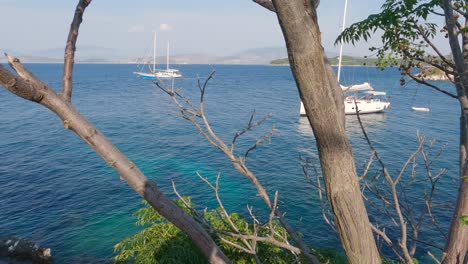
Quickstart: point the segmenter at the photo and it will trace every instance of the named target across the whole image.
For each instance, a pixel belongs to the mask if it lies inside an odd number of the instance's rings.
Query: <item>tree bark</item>
[[[335,217],[338,232],[343,246],[350,263],[380,263],[381,261],[371,229],[366,209],[360,191],[351,147],[346,136],[343,121],[344,115],[342,93],[335,76],[331,74],[323,58],[324,54],[316,14],[315,2],[307,0],[273,0],[273,2],[286,43],[288,50],[288,56],[291,68],[317,142],[322,170],[325,181],[327,195]]]
[[[63,120],[64,127],[73,131],[94,150],[115,170],[119,173],[124,180],[158,212],[176,226],[185,232],[211,263],[230,263],[230,261],[218,247],[205,229],[189,215],[176,205],[161,192],[157,187],[156,183],[149,181],[143,173],[121,152],[91,123],[76,110],[66,98],[58,94],[52,89],[40,81],[20,64],[19,60],[9,57],[9,61],[12,66],[21,77],[16,77],[0,64],[0,86],[4,87],[11,92],[25,99],[41,104],[53,112]]]
[[[455,70],[458,74],[455,77],[455,84],[460,105],[460,139],[459,148],[460,180],[458,196],[449,231],[448,241],[446,243],[442,257],[442,263],[446,264],[459,263],[468,263],[468,226],[461,223],[461,218],[468,216],[468,164],[467,159],[468,145],[468,100],[467,96],[468,92],[468,40],[466,32],[461,32],[462,38],[462,46],[460,46],[458,35],[459,34],[454,17],[451,0],[443,0],[442,4],[444,11],[449,42],[452,53],[455,66]]]

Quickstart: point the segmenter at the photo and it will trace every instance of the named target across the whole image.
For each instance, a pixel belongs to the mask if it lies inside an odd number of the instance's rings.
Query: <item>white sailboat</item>
[[[135,72],[133,73],[144,79],[166,78],[175,78],[182,77],[181,73],[176,69],[170,69],[169,66],[169,42],[167,45],[166,66],[166,70],[157,70],[156,67],[156,33],[154,33],[153,40],[153,62],[152,69],[148,64],[149,72],[145,72],[141,71]]]
[[[386,93],[384,92],[375,91],[369,83],[365,82],[365,83],[356,85],[346,86],[340,85],[344,93],[348,93],[352,92],[355,93],[354,95],[346,96],[344,100],[345,111],[345,115],[356,114],[358,109],[359,114],[374,113],[382,112],[390,107],[390,103],[385,97]],[[343,51],[343,43],[341,43],[340,48],[338,67],[337,75],[338,83],[340,80]],[[347,4],[348,0],[345,0],[344,13],[343,17],[342,32],[345,28],[346,24]],[[304,106],[301,100],[300,115],[305,116],[306,114]],[[357,93],[362,91],[364,95]]]
[[[156,77],[159,78],[177,78],[182,77],[182,76],[179,71],[180,70],[175,69],[171,69],[169,66],[169,41],[167,44],[166,67],[166,70],[163,70],[156,72]]]

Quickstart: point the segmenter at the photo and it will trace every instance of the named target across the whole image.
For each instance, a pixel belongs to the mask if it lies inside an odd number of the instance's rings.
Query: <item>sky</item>
[[[266,47],[284,47],[284,40],[275,14],[261,7],[249,0],[173,0],[169,1],[155,0],[124,1],[112,0],[94,0],[86,10],[77,45],[79,53],[79,47],[97,47],[111,49],[129,56],[140,56],[151,44],[152,32],[158,32],[158,42],[161,46],[169,40],[171,44],[171,54],[183,54],[192,53],[209,54],[222,56],[231,55],[250,49]],[[77,0],[0,0],[0,50],[16,51],[20,55],[41,55],[36,53],[50,49],[63,49],[77,2]],[[319,23],[321,28],[323,45],[328,52],[338,52],[338,47],[333,44],[341,29],[344,4],[344,0],[322,0],[318,11]],[[350,0],[347,15],[347,25],[365,18],[370,14],[378,12],[384,0]],[[370,54],[367,49],[369,45],[345,46],[345,54],[364,55]]]

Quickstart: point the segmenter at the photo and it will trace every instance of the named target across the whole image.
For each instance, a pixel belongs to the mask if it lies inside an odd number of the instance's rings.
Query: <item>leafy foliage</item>
[[[156,212],[148,203],[144,202],[144,207],[133,214],[137,217],[136,225],[145,227],[143,230],[132,236],[124,239],[114,246],[114,251],[118,254],[112,258],[117,263],[207,263],[206,259],[186,235]],[[257,248],[258,256],[264,263],[277,263],[279,264],[294,263],[297,258],[288,251],[268,243],[258,243]],[[253,255],[248,254],[215,238],[219,246],[234,263],[255,263],[255,259]],[[204,213],[204,217],[211,227],[217,230],[231,231],[230,225],[218,208]],[[241,231],[247,234],[253,234],[254,229],[253,225],[248,223],[244,217],[234,213],[229,217]],[[265,236],[270,232],[268,226],[262,226],[256,231],[259,236]],[[285,230],[276,223],[274,225],[275,232],[284,234]],[[240,244],[240,240],[223,235],[224,238],[232,242]],[[179,201],[176,203],[187,212],[191,212]],[[330,254],[325,254],[321,257],[325,260]],[[338,264],[345,262],[329,262]]]
[[[355,23],[341,33],[336,42],[346,42],[355,44],[358,40],[368,41],[377,31],[382,32],[381,38],[382,46],[376,47],[371,47],[370,50],[375,52],[379,61],[375,64],[381,68],[389,66],[399,66],[403,76],[405,75],[412,74],[412,67],[421,68],[425,66],[430,66],[435,67],[449,74],[453,74],[453,65],[450,59],[443,55],[435,46],[432,41],[436,35],[440,32],[446,35],[446,29],[444,25],[439,25],[443,21],[442,17],[443,11],[440,5],[440,0],[388,0],[382,5],[380,13],[371,15],[365,20]],[[430,22],[430,18],[436,21],[441,21],[439,24]],[[428,49],[432,49],[432,54],[428,53]],[[405,84],[404,80],[400,83]]]
[[[144,207],[136,211],[133,215],[137,217],[136,225],[146,228],[134,235],[124,239],[114,246],[114,250],[117,254],[113,257],[114,263],[134,263],[138,264],[155,263],[186,263],[203,264],[207,262],[203,255],[185,234],[155,211],[146,201],[143,201]],[[283,249],[268,243],[259,243],[257,246],[258,257],[264,263],[283,264],[296,263],[298,259],[289,252]],[[243,264],[252,263],[256,263],[254,257],[234,247],[222,242],[216,237],[216,241],[226,255],[235,263]],[[345,256],[332,249],[311,249],[321,263],[336,264],[347,264],[348,262]],[[222,213],[219,208],[204,212],[204,219],[216,230],[229,230],[231,225],[222,217]],[[248,223],[247,220],[237,213],[231,213],[230,218],[241,231],[251,234],[253,233],[253,225]],[[264,235],[268,235],[269,231],[267,226],[262,226],[257,231],[259,236]],[[382,264],[399,264],[399,262],[386,258],[382,258]],[[286,231],[275,222],[274,225],[275,232],[283,233]],[[190,214],[190,210],[180,201],[176,201],[177,205]],[[226,236],[222,237],[236,243],[239,243],[238,239]],[[188,197],[183,199],[190,201]]]
[[[153,263],[206,263],[204,256],[182,231],[170,223],[159,214],[145,201],[144,207],[136,211],[133,215],[137,217],[136,225],[146,228],[134,235],[124,239],[114,246],[114,251],[119,253],[112,259],[117,263],[134,263],[138,264]],[[178,205],[187,210],[179,202]]]

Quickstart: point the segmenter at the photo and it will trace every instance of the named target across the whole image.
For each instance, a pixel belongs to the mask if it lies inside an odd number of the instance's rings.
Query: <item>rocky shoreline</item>
[[[424,80],[437,81],[453,81],[453,75],[448,75],[448,76],[442,71],[438,69],[431,67],[427,67],[429,68],[424,68],[421,73],[418,74],[414,77],[419,78]]]
[[[40,246],[35,243],[28,240],[16,237],[9,237],[7,238],[0,238],[0,257],[6,257],[14,259],[23,260],[29,260],[34,263],[47,264],[53,263],[53,261],[50,248],[45,248]]]

